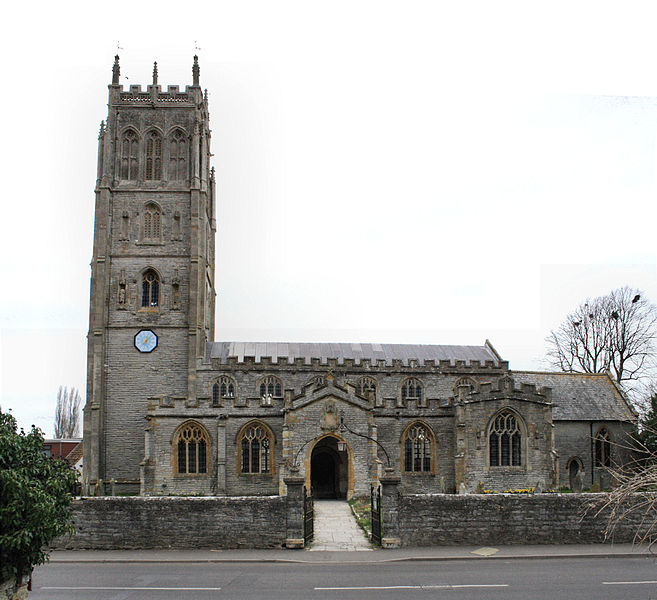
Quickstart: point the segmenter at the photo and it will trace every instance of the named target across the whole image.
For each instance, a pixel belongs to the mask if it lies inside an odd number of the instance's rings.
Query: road
[[[299,600],[373,600],[426,598],[467,600],[496,599],[589,599],[602,600],[657,599],[657,559],[648,557],[616,558],[521,559],[392,562],[380,563],[245,563],[241,562],[183,563],[55,563],[38,568],[35,572],[30,600],[84,600],[172,599],[193,600],[220,599],[245,600],[272,599]]]

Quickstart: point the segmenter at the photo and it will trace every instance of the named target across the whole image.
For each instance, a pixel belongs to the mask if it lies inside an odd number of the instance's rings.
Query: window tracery
[[[132,181],[138,179],[138,152],[139,142],[137,134],[134,130],[128,129],[123,134],[121,140],[121,150],[120,179],[128,181]]]
[[[187,177],[187,141],[183,132],[177,129],[172,134],[169,141],[169,167],[168,178],[172,181],[184,181]]]
[[[522,436],[518,420],[515,414],[508,410],[505,410],[498,414],[490,424],[488,433],[489,439],[489,463],[491,467],[504,466],[521,466],[522,462],[522,451],[521,446]]]
[[[402,402],[409,400],[416,400],[421,403],[423,395],[423,387],[421,382],[418,379],[410,377],[403,381],[401,388],[401,398]]]
[[[611,467],[611,437],[608,430],[604,427],[595,434],[594,445],[595,461],[596,467]]]
[[[432,471],[432,461],[434,438],[428,427],[421,423],[414,423],[406,431],[402,439],[402,444],[404,451],[404,471],[409,472],[426,473]]]
[[[377,382],[375,378],[368,376],[364,376],[359,379],[356,384],[356,393],[362,397],[370,399],[369,398],[371,392],[376,397],[377,387]]]
[[[152,242],[161,240],[161,211],[158,205],[150,203],[144,207],[143,222],[143,240]]]
[[[146,144],[145,179],[148,180],[162,180],[162,140],[160,135],[156,131],[152,131],[147,135]]]
[[[239,437],[238,442],[240,450],[240,470],[242,474],[270,474],[273,470],[272,449],[273,451],[273,436],[270,430],[263,423],[255,422],[246,426],[242,431]]]
[[[212,397],[212,405],[216,407],[221,405],[221,400],[232,399],[236,398],[236,385],[234,379],[228,376],[222,376],[213,384]]]
[[[277,399],[282,398],[283,394],[282,391],[283,389],[281,380],[277,377],[273,376],[266,376],[261,382],[259,388],[259,392],[262,404],[266,406],[272,405],[273,399]]]
[[[141,306],[144,308],[151,308],[159,306],[159,292],[160,282],[159,277],[155,271],[150,269],[143,274],[142,281],[142,295]]]
[[[207,450],[210,443],[207,431],[200,424],[192,422],[185,425],[177,432],[174,443],[176,454],[177,473],[182,474],[203,474],[207,473]]]

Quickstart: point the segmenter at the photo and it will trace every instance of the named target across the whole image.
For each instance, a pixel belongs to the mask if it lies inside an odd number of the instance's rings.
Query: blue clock
[[[135,335],[134,342],[135,346],[140,352],[145,353],[150,353],[157,347],[158,343],[158,337],[154,332],[150,330],[145,329],[140,331]]]

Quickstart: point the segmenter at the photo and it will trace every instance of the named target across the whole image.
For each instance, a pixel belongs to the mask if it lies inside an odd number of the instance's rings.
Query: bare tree
[[[643,442],[642,438],[648,432],[654,440],[657,436],[657,431],[645,425],[644,419],[641,433],[635,436],[632,444],[624,448],[634,453],[636,459],[622,466],[613,465],[607,469],[614,482],[614,488],[607,494],[601,495],[599,499],[593,503],[598,515],[604,514],[606,518],[605,538],[611,538],[619,524],[623,522],[635,530],[634,542],[640,544],[647,543],[651,551],[657,542],[657,457],[654,447]]]
[[[625,287],[613,291],[607,295],[587,300],[566,317],[562,325],[547,337],[549,359],[553,365],[566,372],[600,373],[609,371],[618,383],[631,387],[633,382],[641,381],[652,375],[657,355],[657,307],[644,298],[640,291]]]
[[[55,417],[55,437],[58,439],[68,439],[80,436],[80,410],[81,398],[78,390],[74,387],[70,389],[60,386],[58,390]]]

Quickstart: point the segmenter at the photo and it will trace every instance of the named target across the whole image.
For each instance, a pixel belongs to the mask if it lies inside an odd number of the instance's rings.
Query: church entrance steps
[[[349,506],[345,500],[314,500],[314,538],[310,551],[368,551],[372,549],[366,536],[357,524]]]

